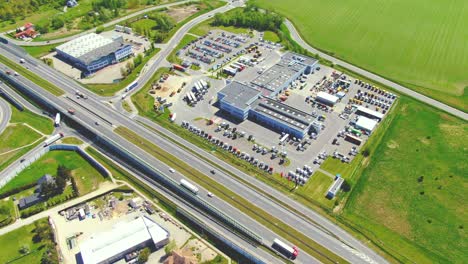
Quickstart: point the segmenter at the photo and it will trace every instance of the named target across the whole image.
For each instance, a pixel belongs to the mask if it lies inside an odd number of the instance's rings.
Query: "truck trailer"
[[[54,123],[57,128],[59,126],[61,121],[61,117],[60,113],[57,113],[55,119]]]
[[[275,238],[273,242],[272,248],[273,248],[282,254],[291,259],[295,259],[298,255],[299,252],[297,247],[295,246],[292,247],[280,240]]]
[[[64,134],[63,133],[59,133],[47,139],[44,143],[45,144],[44,147],[46,147],[50,145],[58,140],[64,136]]]
[[[184,179],[181,179],[180,181],[180,185],[192,192],[192,193],[197,194],[198,194],[198,190],[199,191],[197,187]]]

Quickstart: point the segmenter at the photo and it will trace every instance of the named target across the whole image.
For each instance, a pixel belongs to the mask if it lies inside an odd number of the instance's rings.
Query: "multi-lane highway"
[[[3,133],[3,132],[8,124],[11,116],[11,109],[7,102],[4,99],[0,97],[0,134]]]
[[[432,106],[440,109],[465,120],[468,120],[468,114],[431,98],[419,93],[412,90],[397,83],[391,81],[380,76],[363,69],[359,67],[336,58],[320,51],[314,48],[307,43],[303,39],[292,23],[288,20],[286,20],[285,23],[287,27],[291,34],[291,36],[299,45],[303,47],[307,50],[312,53],[319,54],[319,56],[333,63],[341,66],[357,73],[370,79],[378,82],[388,86],[404,94],[406,94]]]

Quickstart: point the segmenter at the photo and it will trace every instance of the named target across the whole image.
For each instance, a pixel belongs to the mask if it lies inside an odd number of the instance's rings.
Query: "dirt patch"
[[[459,124],[455,125],[445,124],[447,123],[443,123],[438,125],[443,135],[445,135],[446,140],[449,145],[453,147],[458,147],[460,143],[461,142],[465,142],[468,137],[465,135],[467,135],[468,125]]]
[[[184,20],[186,18],[198,12],[198,7],[195,5],[189,5],[191,6],[186,6],[174,8],[170,8],[167,12],[166,10],[166,14],[174,19],[177,23]]]
[[[430,144],[430,140],[428,138],[424,137],[425,138],[419,138],[419,141],[426,145],[429,145]]]
[[[43,159],[42,163],[47,164],[55,163],[57,161],[53,158],[49,158],[44,160]]]
[[[154,97],[157,103],[157,97],[165,98],[169,103],[176,103],[181,95],[182,88],[191,83],[192,77],[188,76],[168,75],[167,79],[161,82],[153,83],[152,89],[150,91],[150,95]]]

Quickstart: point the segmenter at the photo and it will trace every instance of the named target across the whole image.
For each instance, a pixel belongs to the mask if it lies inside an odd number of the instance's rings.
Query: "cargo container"
[[[180,181],[180,185],[192,192],[192,193],[197,194],[198,194],[198,190],[199,191],[197,187],[184,179],[181,179]]]
[[[177,64],[174,64],[173,67],[174,70],[176,70],[180,71],[185,72],[186,69],[182,66]]]

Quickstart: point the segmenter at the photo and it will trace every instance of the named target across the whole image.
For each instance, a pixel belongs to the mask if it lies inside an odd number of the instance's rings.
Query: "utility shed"
[[[325,92],[318,92],[316,97],[316,101],[327,105],[332,106],[336,104],[339,98],[335,96]]]
[[[359,116],[359,117],[356,123],[356,128],[364,130],[370,132],[374,131],[373,130],[376,126],[378,122],[376,120],[370,119],[364,116]]]
[[[337,194],[341,187],[344,181],[344,179],[338,176],[337,176],[332,184],[328,190],[327,194],[326,196],[331,199],[335,197],[336,193]]]

